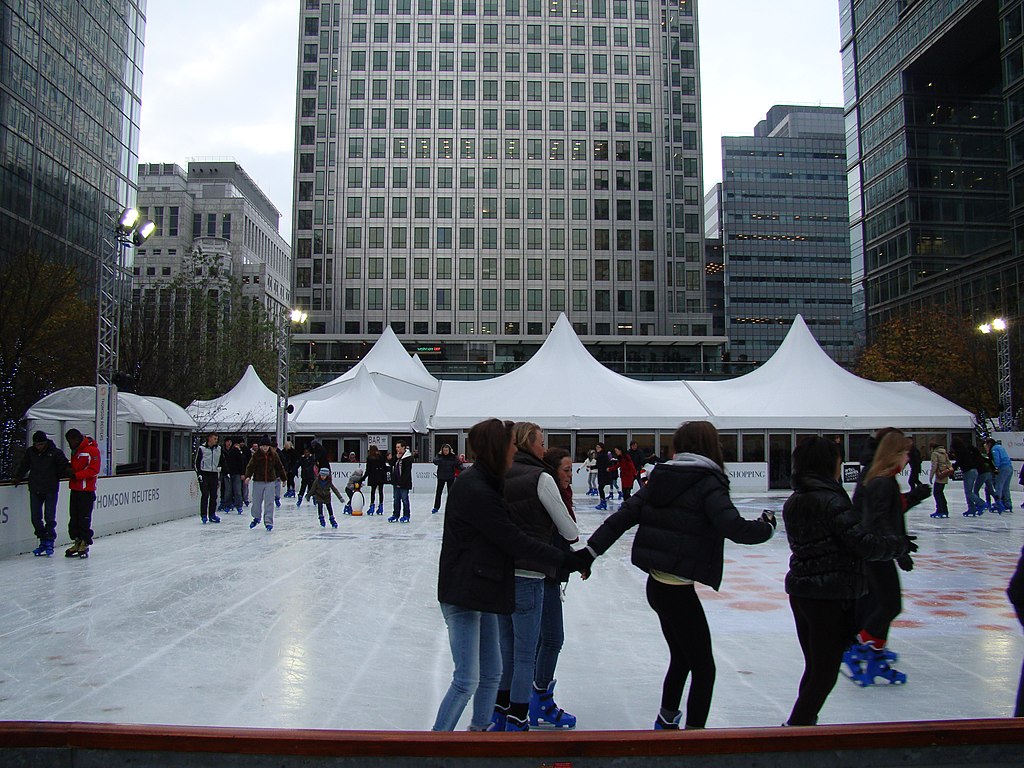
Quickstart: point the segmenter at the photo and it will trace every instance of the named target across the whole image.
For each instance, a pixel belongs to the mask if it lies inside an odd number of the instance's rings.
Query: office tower
[[[702,270],[700,122],[695,0],[368,0],[334,3],[305,0],[301,11],[297,95],[294,243],[296,302],[310,307],[310,330],[322,339],[321,366],[347,366],[387,324],[410,346],[439,351],[444,360],[424,358],[434,372],[498,372],[529,357],[562,311],[595,353],[625,370],[633,350],[646,364],[665,362],[664,374],[699,372],[710,332]]]
[[[241,283],[243,295],[256,299],[272,317],[280,317],[291,301],[290,283],[291,267],[290,247],[279,232],[280,213],[240,165],[231,161],[193,161],[186,170],[173,163],[140,164],[138,168],[139,189],[138,204],[142,215],[156,223],[156,231],[137,252],[133,272],[134,293],[136,302],[178,277],[183,269],[203,271],[192,276],[209,279],[214,286],[220,277],[233,277]],[[197,261],[192,258],[194,253],[203,257]]]
[[[721,232],[722,198],[723,186],[720,181],[706,193],[704,199],[704,259],[705,283],[708,310],[712,317],[712,334],[718,336],[724,336],[726,332],[725,309],[725,272],[724,247]],[[728,367],[723,372],[730,372],[732,368]]]
[[[780,345],[797,314],[801,314],[817,340],[829,355],[841,363],[853,362],[854,336],[851,326],[849,232],[843,108],[774,106],[749,137],[722,137],[723,177],[720,196],[709,195],[708,210],[720,209],[719,217],[709,216],[711,230],[719,229],[724,248],[726,334],[729,338],[729,359],[736,364],[765,362]]]
[[[1021,0],[947,0],[943,2],[858,2],[840,1],[846,116],[855,320],[869,335],[888,318],[933,304],[979,319],[993,312],[1018,317],[1022,314],[1022,246],[1024,227],[1024,28]],[[1019,322],[1010,331],[1019,334]]]
[[[3,0],[0,33],[0,259],[29,251],[76,266],[85,288],[92,290],[96,277],[95,259],[104,249],[103,239],[113,227],[106,214],[118,214],[135,200],[145,4],[134,0],[71,2],[64,0]]]

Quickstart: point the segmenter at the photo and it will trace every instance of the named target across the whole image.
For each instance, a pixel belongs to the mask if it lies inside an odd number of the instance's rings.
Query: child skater
[[[348,500],[344,507],[343,514],[350,515],[353,513],[352,500],[354,494],[362,485],[364,478],[364,474],[362,470],[357,468],[350,475],[345,490]]]
[[[311,486],[306,500],[316,500],[319,517],[319,521],[322,528],[326,525],[322,507],[326,505],[331,526],[337,529],[337,523],[333,513],[331,497],[332,492],[341,501],[345,501],[334,484],[331,475],[331,470],[327,467],[322,467],[317,478]]]

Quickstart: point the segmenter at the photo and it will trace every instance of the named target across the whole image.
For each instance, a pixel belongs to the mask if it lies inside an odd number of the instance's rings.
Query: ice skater
[[[412,477],[413,457],[411,452],[405,444],[399,441],[395,445],[395,451],[391,466],[391,474],[393,486],[393,513],[388,522],[397,522],[406,523],[410,522],[410,510],[409,495],[412,488]]]
[[[433,462],[436,466],[436,477],[437,481],[434,504],[432,514],[439,513],[441,506],[442,493],[446,487],[449,494],[455,478],[462,467],[462,461],[453,453],[450,445],[445,442]]]
[[[995,490],[995,500],[992,506],[992,510],[1001,514],[1014,511],[1010,490],[1013,470],[1012,462],[1006,450],[1001,444],[990,437],[987,441],[992,462],[995,468],[994,472]]]
[[[337,522],[333,513],[331,494],[333,493],[340,501],[344,501],[337,488],[333,483],[330,468],[324,467],[319,470],[318,477],[312,483],[307,494],[307,500],[315,501],[321,527],[327,527],[324,515],[324,505],[327,509],[330,523],[333,528],[338,528]]]
[[[200,514],[202,523],[217,523],[222,522],[217,515],[217,499],[220,482],[220,473],[223,466],[222,450],[218,443],[218,435],[214,431],[207,435],[206,442],[197,448],[194,459],[194,464],[201,494],[200,503]]]
[[[844,656],[851,678],[863,686],[873,684],[875,678],[880,677],[896,684],[905,683],[906,675],[891,666],[899,658],[887,648],[888,633],[892,622],[902,611],[901,586],[897,568],[907,571],[913,570],[913,561],[909,552],[892,559],[867,562],[865,568],[869,592],[858,601],[858,615],[861,619],[856,642]],[[908,461],[908,440],[901,431],[892,429],[881,438],[868,470],[854,493],[854,508],[859,515],[860,523],[868,532],[881,537],[907,537],[905,518],[905,502],[896,478]]]
[[[14,484],[18,484],[28,477],[30,518],[39,544],[33,551],[34,556],[53,556],[56,535],[56,510],[60,480],[70,472],[70,464],[64,452],[53,443],[43,431],[36,431],[33,435],[31,448],[27,449],[14,475]]]
[[[296,507],[301,506],[302,501],[308,493],[318,474],[315,466],[316,460],[308,444],[303,449],[301,454],[297,459],[297,467],[299,475],[300,485],[296,498]]]
[[[800,442],[793,453],[793,493],[783,506],[783,518],[788,541],[792,554],[785,584],[805,665],[796,700],[785,726],[809,726],[817,724],[819,712],[836,683],[845,650],[851,645],[857,630],[856,601],[867,593],[864,559],[890,560],[911,550],[913,544],[903,536],[874,534],[860,526],[849,497],[841,484],[842,458],[837,444],[823,437],[809,437]]]
[[[936,518],[949,518],[948,504],[945,495],[945,487],[953,475],[954,469],[950,461],[945,447],[935,443],[930,443],[931,453],[929,475],[929,481],[933,483],[932,488],[932,493],[936,506],[935,510],[929,517]]]
[[[370,503],[367,515],[382,515],[384,493],[383,488],[387,482],[388,470],[387,457],[375,446],[370,446],[367,454],[366,467],[366,484],[370,491]]]
[[[451,683],[440,704],[432,731],[453,731],[472,697],[473,705],[469,731],[490,730],[502,665],[498,637],[498,615],[510,615],[515,607],[514,558],[526,558],[579,571],[591,560],[576,553],[566,553],[528,536],[512,522],[502,492],[504,477],[515,452],[511,422],[489,419],[472,426],[466,438],[476,460],[453,486],[446,506],[438,572],[438,598],[447,629],[454,667]]]
[[[65,438],[71,450],[69,490],[69,516],[68,533],[74,544],[65,551],[65,557],[85,559],[89,557],[89,548],[92,544],[93,534],[91,522],[96,496],[97,478],[100,472],[101,460],[98,445],[92,437],[83,435],[78,429],[72,428],[65,433]]]
[[[252,478],[252,499],[250,528],[255,528],[262,520],[268,533],[273,529],[275,504],[274,500],[275,484],[286,480],[285,469],[276,451],[271,451],[271,444],[269,438],[259,438],[257,442],[258,446],[245,471],[246,480]]]
[[[1023,548],[1015,571],[1008,585],[1007,594],[1020,622],[1024,627],[1024,550]],[[1014,717],[1024,717],[1024,662],[1022,668],[1018,689]]]
[[[682,721],[687,729],[704,729],[709,713],[716,672],[708,622],[693,584],[700,582],[718,590],[722,581],[724,539],[743,544],[759,544],[771,538],[777,525],[773,513],[766,511],[756,520],[744,520],[731,501],[718,432],[709,421],[695,421],[682,424],[673,435],[673,460],[658,465],[651,473],[647,484],[605,521],[590,538],[584,551],[592,557],[602,554],[629,529],[639,525],[632,546],[632,564],[649,573],[646,588],[648,603],[657,614],[670,651],[670,662],[663,684],[661,707],[653,728],[678,730]],[[679,708],[687,678],[691,679],[684,722]]]
[[[598,495],[598,474],[596,456],[596,451],[591,449],[588,454],[581,467],[578,471],[581,469],[587,472],[588,487],[587,496]]]
[[[347,498],[342,514],[351,515],[353,512],[352,500],[355,494],[360,488],[364,479],[364,471],[358,468],[350,472],[345,490]],[[362,513],[362,505],[358,511]]]

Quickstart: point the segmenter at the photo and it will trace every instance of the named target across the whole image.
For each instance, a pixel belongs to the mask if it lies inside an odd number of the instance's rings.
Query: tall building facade
[[[696,0],[355,0],[341,4],[304,0],[300,16],[293,236],[297,303],[308,307],[323,366],[350,364],[364,344],[389,325],[409,345],[442,352],[446,366],[424,355],[435,372],[466,370],[496,373],[530,355],[562,311],[598,356],[701,369],[710,330],[702,271],[701,159]]]
[[[103,241],[113,225],[107,214],[118,214],[135,200],[146,0],[2,0],[0,31],[0,259],[31,250],[45,257],[76,265],[87,289],[95,282],[95,260],[105,247]]]
[[[185,269],[193,271],[190,277],[213,279],[230,276],[241,282],[243,294],[259,301],[272,317],[279,317],[291,304],[291,248],[279,231],[281,214],[240,165],[232,161],[195,161],[188,164],[187,171],[175,164],[143,163],[138,168],[139,189],[138,204],[143,216],[156,224],[156,231],[137,252],[132,272],[135,300],[144,299],[147,292],[173,281]]]
[[[840,5],[846,117],[855,320],[868,334],[893,315],[936,303],[977,319],[997,313],[1020,319],[1024,313],[1022,302],[1024,225],[1024,20],[1021,0],[842,0]],[[1020,341],[1020,322],[1014,322],[1011,330]]]
[[[729,358],[740,371],[744,364],[761,364],[775,352],[797,314],[801,315],[825,351],[841,364],[853,361],[855,338],[851,323],[849,228],[843,108],[774,106],[750,137],[726,137],[722,138],[723,178],[720,194],[709,193],[706,203],[705,231],[718,231],[723,243],[725,317]]]

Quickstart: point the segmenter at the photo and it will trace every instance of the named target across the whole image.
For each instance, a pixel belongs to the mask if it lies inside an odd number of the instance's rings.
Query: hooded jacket
[[[719,589],[722,579],[725,538],[741,544],[757,544],[768,540],[774,532],[772,525],[765,520],[745,520],[729,499],[729,480],[716,464],[704,456],[682,453],[675,456],[672,461],[660,464],[651,472],[648,483],[622,505],[619,510],[608,518],[589,539],[588,546],[598,555],[602,554],[628,529],[639,526],[632,545],[632,564],[645,571],[657,570]]]
[[[34,445],[27,449],[14,475],[15,479],[20,482],[27,476],[29,489],[34,495],[47,495],[58,492],[60,479],[68,475],[70,470],[70,465],[67,456],[49,438],[42,452],[37,450]]]
[[[931,466],[929,472],[929,479],[941,484],[947,484],[951,476],[943,477],[939,477],[938,473],[942,468],[951,469],[952,465],[949,459],[947,451],[944,447],[938,447],[931,452]]]
[[[783,517],[791,554],[785,585],[786,592],[795,597],[836,600],[853,600],[865,594],[867,589],[863,564],[865,560],[890,560],[907,552],[907,538],[889,534],[878,534],[860,525],[849,496],[837,480],[813,474],[795,474],[792,479],[793,494],[783,506]]]
[[[70,460],[71,478],[69,482],[69,489],[75,491],[96,492],[96,479],[100,471],[101,458],[96,440],[89,436],[83,436],[82,440],[74,451]]]
[[[392,463],[392,482],[397,488],[412,489],[412,473],[413,459],[410,449],[406,448],[404,454],[400,457],[395,457]]]
[[[445,455],[442,451],[434,458],[433,462],[436,466],[436,478],[440,481],[454,480],[458,471],[462,470],[462,463],[458,456],[453,453]]]

